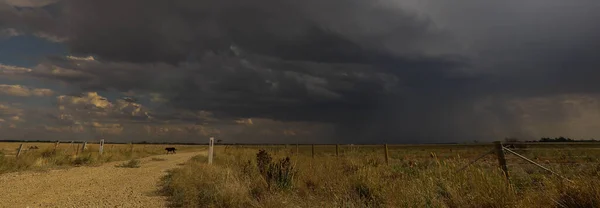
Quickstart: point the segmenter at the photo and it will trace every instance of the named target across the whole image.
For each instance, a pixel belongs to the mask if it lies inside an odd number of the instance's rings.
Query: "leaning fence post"
[[[311,153],[313,159],[315,155],[315,148],[313,143],[311,146]]]
[[[85,150],[87,145],[87,142],[84,142],[81,150],[82,154]]]
[[[386,165],[387,164],[389,164],[389,158],[388,145],[386,144],[384,144],[385,158]]]
[[[104,140],[105,139],[101,139],[100,142],[99,150],[99,154],[102,155],[103,154]]]
[[[79,150],[80,144],[78,144],[76,150],[76,155],[75,153],[76,157],[79,153]]]
[[[129,143],[130,147],[130,152],[131,156],[133,156],[134,146],[132,142]]]
[[[55,152],[58,147],[60,143],[60,141],[56,141],[54,148],[54,150]]]
[[[336,157],[339,156],[339,144],[336,144]]]
[[[208,164],[212,164],[213,160],[214,144],[214,137],[210,137],[209,141],[208,156]]]
[[[498,159],[499,165],[501,168],[508,182],[509,178],[509,175],[507,166],[504,152],[503,150],[501,141],[495,141],[494,144],[495,144],[496,154]]]
[[[16,157],[17,158],[21,155],[22,149],[23,148],[23,144],[20,144]]]

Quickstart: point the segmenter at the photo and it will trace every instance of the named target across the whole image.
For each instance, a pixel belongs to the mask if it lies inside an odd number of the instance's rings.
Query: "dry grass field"
[[[458,170],[480,155],[493,149],[492,144],[470,145],[389,145],[389,164],[385,163],[383,146],[340,145],[338,157],[333,145],[322,145],[314,147],[316,153],[313,159],[310,145],[300,145],[296,154],[296,145],[244,146],[216,146],[214,165],[206,165],[207,157],[197,156],[181,167],[170,172],[161,182],[162,193],[169,196],[171,205],[177,207],[474,207],[600,207],[600,146],[596,143],[581,144],[533,144],[515,151],[571,180],[561,178],[524,161],[511,154],[506,155],[510,177],[508,183],[499,167],[496,156],[492,153],[462,171]],[[265,149],[266,153],[258,154],[259,149]]]
[[[0,142],[0,173],[28,170],[44,170],[54,168],[87,165],[98,165],[106,162],[127,160],[161,154],[166,154],[164,147],[176,147],[179,152],[193,151],[201,148],[201,146],[189,145],[144,144],[105,144],[102,156],[98,152],[99,143],[88,143],[85,150],[82,151],[82,143],[62,143],[55,149],[55,143],[30,143],[8,142]],[[18,159],[16,157],[20,144],[23,144],[23,149],[21,154]],[[39,149],[28,149],[35,146]]]

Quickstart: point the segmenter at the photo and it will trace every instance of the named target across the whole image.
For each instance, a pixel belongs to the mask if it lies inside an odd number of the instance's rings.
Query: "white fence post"
[[[54,148],[54,150],[55,152],[58,147],[60,143],[60,141],[56,141]]]
[[[208,158],[208,164],[212,164],[213,160],[213,154],[214,148],[213,150],[214,144],[214,137],[210,137],[209,141]]]
[[[23,144],[20,144],[19,149],[18,147],[18,151],[16,157],[16,158],[20,158],[19,157],[21,154],[23,148]]]
[[[82,154],[86,149],[87,145],[87,141],[85,142],[84,143],[81,150]]]
[[[102,155],[103,153],[104,139],[101,139],[100,142],[99,150],[99,154]]]

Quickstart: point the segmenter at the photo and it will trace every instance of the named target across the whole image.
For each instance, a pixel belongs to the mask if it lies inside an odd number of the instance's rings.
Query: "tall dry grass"
[[[29,170],[44,170],[54,168],[77,166],[85,165],[90,166],[98,165],[107,162],[128,160],[161,154],[166,154],[164,148],[171,145],[156,145],[134,144],[132,150],[132,146],[128,144],[105,144],[102,155],[99,154],[99,144],[88,144],[86,150],[81,150],[81,145],[60,144],[56,150],[54,148],[54,143],[24,143],[22,154],[17,159],[16,155],[20,143],[0,143],[0,174],[10,172]],[[174,145],[180,151],[190,151],[202,148],[201,146],[181,145]],[[28,146],[36,146],[40,149],[28,150]]]
[[[179,169],[172,170],[162,181],[163,193],[169,197],[172,206],[179,207],[474,207],[600,207],[600,165],[595,161],[587,164],[585,157],[577,157],[582,163],[572,163],[570,168],[559,168],[565,164],[546,164],[575,182],[571,183],[513,159],[509,164],[511,179],[509,184],[497,166],[493,155],[460,172],[455,171],[477,155],[485,152],[487,147],[449,151],[438,148],[420,148],[413,150],[407,149],[408,155],[399,148],[394,150],[388,166],[380,151],[366,148],[362,150],[344,151],[342,156],[335,158],[335,151],[321,152],[313,160],[309,150],[296,155],[293,146],[286,148],[266,147],[274,162],[286,157],[290,157],[295,172],[291,188],[281,188],[277,186],[269,186],[268,180],[263,177],[256,159],[258,148],[248,148],[232,147],[217,149],[214,164],[207,166],[205,157],[198,156]],[[560,161],[563,154],[555,154],[556,161]],[[589,153],[580,151],[578,155],[584,155]],[[432,150],[439,154],[431,154]]]

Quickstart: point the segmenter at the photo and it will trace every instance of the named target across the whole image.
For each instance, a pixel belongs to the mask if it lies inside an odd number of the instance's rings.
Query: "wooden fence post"
[[[102,155],[103,154],[104,140],[105,139],[101,139],[100,141],[99,150],[99,154]]]
[[[79,154],[80,144],[78,144],[76,150],[76,154],[75,155],[77,156]]]
[[[84,142],[81,150],[82,154],[85,150],[87,145],[87,142]]]
[[[339,156],[339,144],[336,144],[336,157]]]
[[[23,148],[23,144],[20,144],[16,157],[17,158],[21,155],[22,149]]]
[[[389,164],[389,158],[388,145],[386,144],[384,144],[385,160],[386,164]]]
[[[311,153],[313,159],[315,155],[315,148],[313,143],[311,146]]]
[[[498,159],[499,165],[501,168],[508,182],[509,178],[509,175],[507,166],[505,156],[502,145],[501,141],[495,141],[494,144],[495,144],[496,154]]]
[[[54,153],[56,151],[60,143],[60,141],[56,141],[54,148]]]
[[[214,137],[210,137],[209,141],[208,154],[208,164],[212,164],[213,160],[214,144]]]

